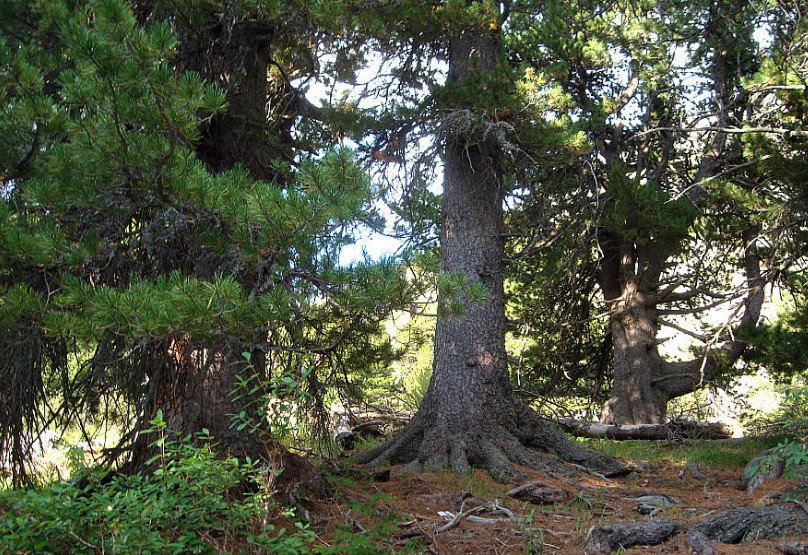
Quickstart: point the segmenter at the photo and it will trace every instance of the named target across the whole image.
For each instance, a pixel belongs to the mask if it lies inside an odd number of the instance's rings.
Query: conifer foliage
[[[251,368],[263,376],[289,372],[318,399],[318,368],[339,369],[349,338],[361,347],[405,291],[400,271],[390,263],[338,265],[339,248],[347,242],[349,228],[366,213],[374,192],[348,150],[334,149],[312,160],[279,150],[262,153],[278,172],[259,172],[248,156],[210,163],[210,152],[199,149],[216,136],[215,128],[244,118],[238,94],[248,89],[235,70],[224,85],[207,82],[197,72],[185,70],[177,57],[184,49],[171,18],[147,17],[122,0],[5,2],[0,57],[2,79],[0,245],[0,460],[10,464],[17,484],[30,478],[27,465],[39,431],[47,426],[88,425],[100,418],[115,420],[124,432],[121,445],[106,454],[125,462],[138,433],[161,406],[170,427],[190,434],[207,427],[226,451],[255,458],[267,454],[248,428],[231,428],[230,418],[242,406],[230,396],[246,366],[242,353],[250,353]],[[226,135],[229,152],[250,151],[250,132],[272,137],[271,114],[265,114],[247,130]],[[390,355],[378,347],[366,360]],[[207,15],[226,23],[228,13]],[[135,450],[134,465],[146,459]]]

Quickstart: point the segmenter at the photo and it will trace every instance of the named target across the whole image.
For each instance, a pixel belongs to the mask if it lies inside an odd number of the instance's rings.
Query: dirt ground
[[[317,506],[319,525],[315,524],[323,545],[344,545],[344,553],[368,553],[372,544],[381,553],[388,552],[448,554],[526,554],[530,553],[583,554],[589,528],[609,523],[665,518],[680,522],[685,528],[715,514],[735,508],[766,505],[778,494],[796,486],[796,481],[782,479],[764,483],[751,497],[739,487],[740,470],[725,470],[700,466],[707,479],[679,478],[682,466],[666,462],[650,466],[641,463],[642,470],[625,477],[608,479],[551,461],[546,472],[522,469],[531,478],[565,490],[568,494],[567,501],[540,506],[509,498],[507,493],[514,485],[497,484],[485,472],[477,471],[465,478],[446,473],[401,474],[398,468],[392,468],[389,476],[368,477],[362,469],[350,469],[332,480],[335,490],[335,501]],[[491,501],[507,508],[524,522],[475,523],[464,519],[451,529],[438,532],[452,517],[438,515],[442,510],[454,514]],[[720,553],[751,555],[777,553],[776,545],[785,541],[808,541],[808,535],[772,540],[750,539],[739,545],[714,544]],[[664,508],[654,516],[643,516],[636,512],[638,496],[654,493],[672,496],[681,502]],[[625,550],[626,554],[653,553],[690,553],[681,532],[661,545],[633,547]],[[479,517],[506,518],[481,511]]]

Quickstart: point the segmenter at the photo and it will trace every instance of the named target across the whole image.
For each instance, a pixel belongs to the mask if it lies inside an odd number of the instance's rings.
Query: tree
[[[503,145],[490,130],[497,111],[509,108],[513,95],[511,75],[502,57],[501,30],[506,16],[491,2],[470,2],[448,6],[462,16],[451,22],[446,46],[448,66],[447,84],[439,96],[445,115],[443,126],[444,187],[441,214],[439,307],[432,378],[420,408],[406,428],[390,441],[360,457],[365,462],[376,465],[386,461],[405,464],[414,469],[449,469],[464,474],[474,465],[488,470],[496,479],[505,481],[519,476],[512,463],[540,466],[540,459],[533,449],[546,450],[566,459],[614,473],[622,468],[615,461],[583,451],[568,442],[565,437],[515,397],[509,378],[505,348],[504,247],[503,201],[506,188],[502,168]]]
[[[338,265],[339,248],[350,240],[350,226],[367,211],[373,192],[369,181],[346,150],[332,150],[313,162],[292,138],[299,111],[311,109],[289,87],[292,70],[282,65],[279,57],[304,42],[279,31],[290,18],[307,15],[306,5],[269,11],[242,3],[224,6],[107,0],[70,2],[56,0],[35,4],[5,3],[2,53],[3,132],[0,282],[3,291],[0,378],[0,460],[11,463],[15,484],[31,479],[27,465],[38,434],[48,425],[87,427],[102,420],[122,427],[123,440],[105,453],[108,462],[126,462],[135,470],[148,460],[148,439],[139,434],[161,407],[169,426],[184,436],[206,429],[217,439],[221,452],[258,459],[275,447],[250,426],[232,425],[232,415],[255,422],[266,415],[263,406],[252,402],[266,384],[279,396],[278,380],[308,388],[314,401],[322,402],[322,382],[375,333],[390,310],[408,296],[403,274],[394,263]],[[376,348],[366,359],[390,357],[389,349]],[[309,149],[330,146],[299,134]],[[314,36],[314,25],[291,27]]]
[[[586,356],[574,351],[571,366],[581,366],[580,360],[600,372],[608,365],[592,362],[604,344],[609,348],[614,375],[612,393],[601,414],[603,421],[619,423],[663,423],[668,402],[726,374],[746,347],[735,339],[739,329],[757,324],[763,300],[763,287],[772,277],[761,272],[761,248],[767,231],[754,214],[768,202],[768,193],[755,158],[745,156],[740,138],[748,132],[748,97],[743,86],[759,67],[752,38],[758,12],[750,2],[731,8],[710,2],[685,7],[654,2],[626,12],[617,7],[590,16],[559,2],[547,5],[541,23],[525,22],[538,27],[538,36],[556,36],[544,57],[536,61],[529,39],[514,43],[514,56],[533,64],[547,82],[542,100],[550,110],[573,106],[579,119],[578,126],[587,136],[593,148],[572,167],[584,178],[578,186],[556,169],[543,169],[536,178],[558,183],[561,191],[546,202],[540,194],[526,209],[547,233],[553,233],[555,253],[548,253],[547,245],[535,245],[521,256],[560,256],[561,272],[578,276],[567,280],[581,285],[573,298],[592,299],[593,276],[604,299],[603,309],[591,308],[589,314],[608,313],[608,340],[590,342]],[[742,301],[728,325],[696,331],[670,317],[698,313],[732,301]],[[669,360],[659,353],[661,327],[696,338],[704,345],[690,360]],[[698,68],[706,75],[702,80],[677,77],[674,58],[695,35],[701,40],[686,68]],[[684,105],[685,98],[698,92],[708,99],[697,111]],[[745,274],[743,287],[730,284],[733,266]],[[562,22],[577,31],[568,36],[554,32]]]

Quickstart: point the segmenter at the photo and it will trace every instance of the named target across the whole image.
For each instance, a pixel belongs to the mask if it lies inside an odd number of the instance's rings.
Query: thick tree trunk
[[[248,456],[254,460],[266,459],[269,454],[265,445],[246,428],[240,431],[232,423],[232,415],[238,414],[244,406],[244,400],[234,401],[231,394],[237,388],[236,375],[246,370],[246,362],[237,359],[238,347],[233,343],[213,349],[194,344],[184,335],[169,341],[161,341],[150,350],[150,356],[147,403],[143,407],[144,414],[151,419],[160,408],[168,431],[182,438],[188,434],[195,435],[206,429],[213,438],[221,455],[243,459]],[[150,445],[157,438],[153,435],[143,435],[138,438],[130,465],[131,470],[139,470],[154,453]]]
[[[665,422],[667,402],[671,398],[657,384],[663,373],[664,362],[658,352],[657,332],[659,328],[655,300],[659,279],[666,257],[662,249],[642,248],[617,233],[603,230],[599,236],[599,244],[604,255],[598,275],[599,282],[610,308],[614,377],[611,395],[601,414],[601,421],[608,424],[661,424]]]
[[[661,423],[665,421],[667,401],[699,389],[721,370],[722,364],[717,364],[717,359],[723,359],[723,368],[733,364],[742,356],[746,345],[732,338],[722,349],[721,356],[715,357],[716,349],[699,358],[680,362],[668,362],[660,357],[657,347],[659,305],[677,298],[674,285],[670,290],[662,291],[659,284],[666,261],[673,252],[670,245],[653,239],[635,243],[630,237],[638,229],[636,218],[630,215],[625,223],[624,234],[602,229],[598,238],[603,254],[599,277],[604,296],[610,305],[615,374],[611,398],[606,402],[600,418],[605,423],[624,424]],[[724,27],[732,19],[721,13],[713,13],[706,29],[709,39],[716,47],[710,66],[717,107],[715,127],[744,126],[741,117],[744,94],[739,86],[738,73],[727,65],[740,43],[729,28]],[[743,265],[748,289],[743,316],[737,326],[756,325],[763,301],[763,280],[756,246],[757,234],[752,223],[743,233]],[[715,132],[700,160],[692,185],[684,191],[687,197],[698,209],[707,190],[703,185],[706,180],[717,175],[731,154],[726,132]],[[620,161],[620,149],[626,147],[616,140],[603,152],[609,165]]]
[[[633,423],[661,424],[665,422],[667,404],[669,397],[655,385],[655,380],[660,377],[663,362],[657,350],[656,340],[657,328],[654,311],[644,305],[641,295],[637,294],[640,298],[629,301],[626,308],[617,315],[613,315],[611,324],[613,348],[614,380],[611,395],[601,414],[601,422],[618,424]]]
[[[508,376],[504,338],[505,334],[503,204],[504,186],[501,179],[499,148],[491,139],[458,133],[449,129],[446,139],[444,192],[442,214],[440,270],[445,279],[465,279],[464,285],[456,296],[451,297],[443,290],[439,292],[439,313],[436,332],[433,373],[429,388],[419,410],[407,427],[389,442],[359,458],[364,462],[378,464],[387,461],[410,464],[413,469],[448,469],[465,474],[473,466],[487,468],[495,479],[506,481],[521,477],[511,463],[540,466],[540,458],[531,448],[542,449],[609,473],[623,470],[614,460],[588,453],[570,444],[565,437],[516,399]],[[499,35],[490,31],[474,36],[468,31],[449,40],[449,83],[462,86],[464,81],[494,71],[499,59]],[[487,295],[483,301],[471,298],[470,288],[484,286]],[[469,106],[452,106],[467,110]]]
[[[614,233],[603,231],[600,238],[600,245],[604,255],[599,273],[599,281],[610,308],[614,371],[614,378],[611,395],[601,413],[601,421],[606,424],[663,424],[666,419],[666,408],[669,400],[695,391],[715,377],[722,369],[735,363],[744,353],[746,346],[742,341],[730,340],[721,347],[700,357],[685,361],[670,362],[662,358],[658,351],[658,305],[674,298],[676,293],[661,290],[658,284],[667,254],[661,246],[651,245],[640,247]],[[764,299],[763,287],[765,283],[760,270],[761,261],[756,246],[757,234],[753,226],[742,232],[743,251],[743,267],[747,286],[742,315],[736,327],[755,326],[759,320]]]

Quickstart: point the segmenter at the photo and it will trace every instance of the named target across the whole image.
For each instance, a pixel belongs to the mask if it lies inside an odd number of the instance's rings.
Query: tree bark
[[[496,480],[507,481],[522,478],[522,473],[514,469],[512,463],[538,467],[541,461],[533,448],[542,449],[608,473],[621,472],[622,466],[612,459],[588,453],[570,444],[564,436],[516,398],[508,376],[505,343],[503,186],[499,147],[492,139],[449,129],[445,138],[445,171],[441,234],[440,270],[444,279],[461,276],[466,280],[458,299],[439,289],[439,305],[432,379],[420,408],[408,426],[390,441],[359,458],[373,466],[386,461],[409,464],[414,469],[451,469],[458,473],[466,473],[474,466],[486,468]],[[500,55],[500,31],[466,29],[450,38],[448,85],[459,86],[496,70]],[[468,288],[483,285],[487,294],[483,301],[470,297]],[[461,105],[450,108],[468,110],[471,106]]]
[[[567,418],[556,421],[567,432],[579,437],[604,438],[619,440],[655,440],[678,439],[725,439],[731,437],[733,431],[721,423],[709,423],[682,421],[678,421],[662,424],[644,424],[610,425],[593,422],[588,422]]]
[[[215,347],[194,343],[185,335],[169,340],[160,341],[145,350],[148,392],[142,410],[145,417],[153,418],[157,410],[161,410],[168,431],[181,439],[190,434],[193,438],[205,428],[212,436],[218,452],[223,456],[257,460],[270,458],[272,446],[266,444],[252,432],[250,425],[239,431],[231,419],[244,408],[244,399],[234,401],[231,394],[237,388],[236,375],[246,370],[246,361],[238,359],[240,351],[234,341]],[[153,435],[141,435],[136,442],[126,470],[136,471],[145,467],[145,463],[156,451],[150,446],[157,438]]]
[[[608,555],[620,547],[627,548],[637,545],[656,545],[662,543],[681,530],[681,524],[668,520],[661,519],[642,522],[633,522],[613,524],[592,528],[589,532],[585,551],[586,555]]]
[[[658,305],[667,299],[658,285],[667,253],[659,246],[655,249],[638,247],[612,233],[602,232],[600,242],[604,255],[599,274],[600,283],[610,307],[614,368],[615,373],[611,396],[601,412],[601,422],[608,424],[664,424],[667,414],[666,409],[669,400],[695,391],[714,378],[724,369],[735,364],[745,352],[746,344],[735,338],[699,357],[684,361],[667,361],[658,353]],[[743,312],[735,328],[757,325],[763,305],[765,281],[760,272],[761,260],[756,246],[757,234],[755,228],[751,226],[742,233],[743,265],[746,281],[747,293],[743,301]]]
[[[736,509],[718,514],[690,527],[686,535],[686,542],[693,552],[702,555],[711,555],[717,552],[709,540],[730,544],[742,543],[746,537],[752,537],[762,539],[783,537],[787,535],[808,533],[808,513],[801,507],[778,506],[744,508]]]
[[[662,376],[664,362],[658,351],[657,333],[659,328],[656,306],[653,300],[666,257],[660,249],[642,248],[617,233],[603,230],[599,235],[599,242],[604,255],[598,276],[601,288],[609,305],[613,352],[614,378],[611,396],[601,414],[601,421],[610,424],[663,424],[666,417],[667,402],[670,398],[665,391],[656,386],[656,380]]]

